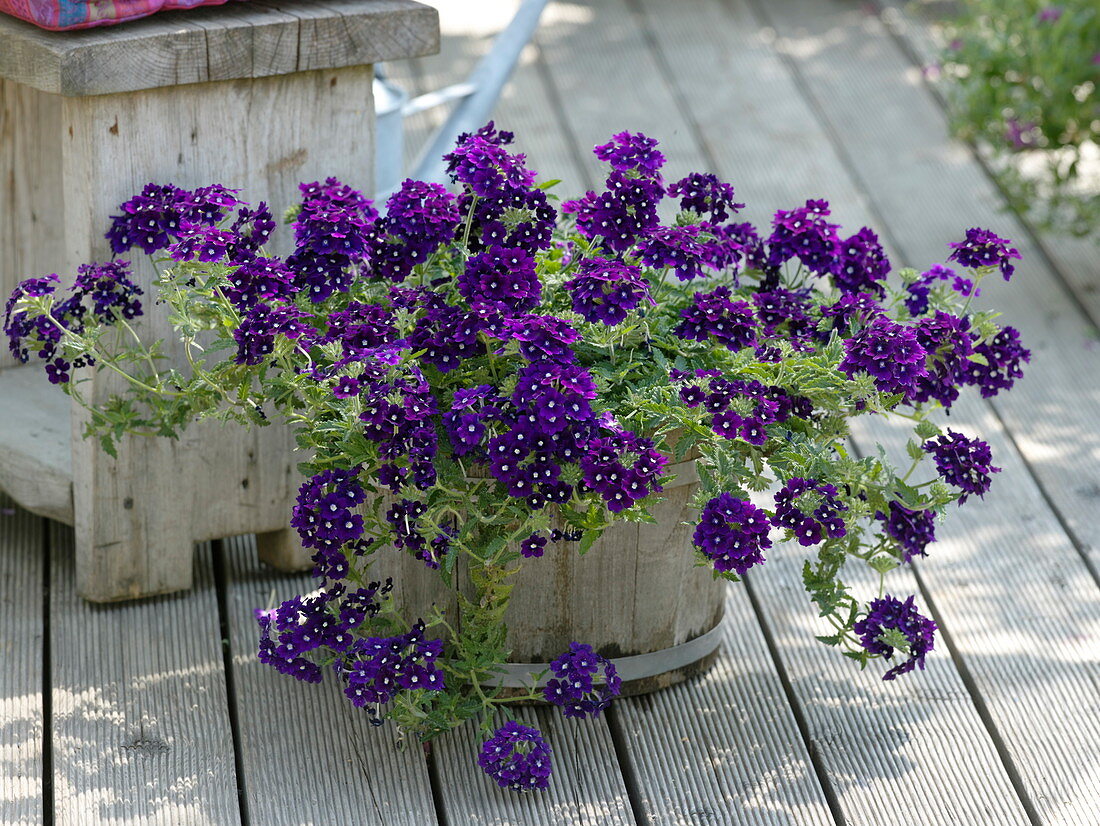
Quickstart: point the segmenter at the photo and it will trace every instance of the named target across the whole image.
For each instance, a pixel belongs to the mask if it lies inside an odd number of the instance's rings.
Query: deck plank
[[[1010,288],[990,282],[987,292],[1032,347],[1035,357],[1027,376],[1011,394],[993,405],[1047,493],[1066,517],[1067,493],[1090,483],[1100,451],[1100,360],[1084,346],[1089,328],[1013,219],[997,211],[998,195],[966,149],[947,140],[943,114],[925,88],[905,81],[914,71],[877,19],[834,2],[807,3],[779,1],[766,7],[812,95],[846,140],[844,148],[872,188],[870,195],[909,261],[935,261],[966,226],[987,225],[1018,241],[1025,260]],[[977,403],[963,402],[951,421],[980,423],[1006,471],[988,509],[968,507],[949,541],[921,568],[955,642],[1042,822],[1083,823],[1094,817],[1100,771],[1095,752],[1096,733],[1069,709],[1082,705],[1095,710],[1100,633],[1094,577],[1048,512],[996,421]]]
[[[253,536],[226,539],[227,606],[242,772],[250,822],[267,826],[352,823],[368,826],[426,826],[437,822],[425,759],[417,743],[398,751],[392,726],[371,727],[365,711],[353,707],[329,674],[320,685],[301,683],[260,663],[256,655],[258,628],[252,612],[313,589],[314,581],[307,575],[287,576],[257,562]]]
[[[701,677],[654,694],[618,700],[613,709],[623,733],[625,758],[636,781],[648,822],[654,826],[693,826],[714,823],[826,825],[835,823],[744,587],[733,585],[727,597],[722,648],[714,669]]]
[[[0,654],[4,658],[0,671],[0,823],[13,825],[40,823],[43,815],[43,713],[44,571],[43,520],[15,506],[10,498],[0,492],[0,617]]]
[[[556,707],[522,707],[513,709],[516,721],[539,729],[551,747],[553,771],[548,789],[535,793],[523,794],[500,788],[476,764],[481,742],[473,722],[443,736],[433,745],[446,823],[474,826],[629,826],[635,823],[606,718],[579,721],[565,719]]]
[[[72,529],[55,523],[51,525],[51,653],[55,824],[150,823],[184,826],[229,826],[241,823],[215,593],[209,545],[201,545],[195,559],[195,588],[186,594],[111,605],[91,605],[77,595],[74,582]]]

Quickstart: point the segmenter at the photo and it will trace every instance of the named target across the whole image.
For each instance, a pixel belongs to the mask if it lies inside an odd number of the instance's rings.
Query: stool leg
[[[256,534],[256,540],[258,556],[261,561],[281,571],[296,572],[312,569],[313,564],[311,551],[303,547],[296,531],[290,528],[275,531]]]
[[[193,583],[194,542],[190,502],[180,484],[181,475],[170,470],[177,467],[186,474],[186,466],[175,443],[146,439],[140,443],[146,452],[128,450],[126,442],[120,445],[120,460],[114,460],[98,450],[95,442],[76,440],[73,447],[77,593],[89,601],[102,602],[137,598],[190,589]]]

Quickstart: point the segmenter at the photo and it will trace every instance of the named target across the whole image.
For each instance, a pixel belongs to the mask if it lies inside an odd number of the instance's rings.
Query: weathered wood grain
[[[292,0],[260,0],[264,3],[299,18],[299,51],[298,70],[323,69],[413,57],[434,53],[439,47],[437,12],[429,6],[407,0],[371,0],[366,6],[363,0],[318,0],[305,3]]]
[[[298,183],[333,175],[369,191],[373,140],[370,66],[259,78],[248,82],[224,82],[64,100],[66,241],[72,269],[80,262],[110,256],[102,234],[117,206],[150,180],[192,187],[220,181],[242,188],[242,196],[253,203],[266,200],[277,213],[299,200]],[[178,441],[132,437],[122,443],[117,461],[105,455],[95,443],[80,440],[84,411],[74,408],[73,459],[80,590],[91,599],[106,600],[187,588],[191,569],[187,555],[192,541],[255,531],[270,532],[286,526],[297,481],[289,430],[278,425],[250,430],[208,422],[188,428]],[[176,338],[164,314],[148,313],[139,326],[149,338]],[[119,390],[119,382],[98,374],[91,392],[98,401]],[[146,261],[135,267],[138,282],[150,295],[154,271]],[[293,244],[289,232],[279,232],[270,247],[283,253]],[[179,345],[169,345],[166,351],[183,364]]]
[[[432,53],[438,46],[438,26],[435,11],[412,0],[336,0],[328,4],[303,0],[262,1],[231,9],[219,6],[164,13],[115,27],[96,28],[59,34],[42,31],[27,23],[6,16],[0,19],[0,76],[46,92],[70,96],[99,95],[219,80],[251,78],[286,72],[341,68]]]
[[[420,745],[414,742],[399,750],[392,726],[371,727],[365,710],[354,708],[342,693],[339,682],[328,673],[321,685],[300,683],[260,663],[255,654],[259,632],[252,612],[313,589],[309,576],[289,578],[258,566],[252,537],[240,537],[227,542],[227,603],[237,719],[239,723],[242,774],[250,822],[267,826],[298,826],[305,823],[352,823],[373,826],[422,826],[437,823],[426,764]]]
[[[988,301],[1005,310],[1005,321],[1018,325],[1035,354],[1032,369],[1010,394],[993,402],[1023,456],[1017,456],[992,415],[971,401],[962,403],[951,421],[975,425],[992,442],[1004,473],[986,508],[969,504],[959,516],[959,535],[921,567],[948,631],[1039,818],[1050,823],[1086,822],[1097,794],[1096,731],[1076,721],[1066,729],[1065,708],[1096,705],[1100,608],[1093,573],[1062,536],[1061,526],[1042,503],[1042,491],[1026,476],[1026,460],[1067,522],[1084,517],[1067,515],[1064,494],[1089,483],[1100,448],[1100,437],[1092,423],[1100,420],[1100,361],[1083,347],[1087,326],[1012,219],[995,211],[997,194],[966,149],[948,142],[942,113],[925,88],[903,82],[914,70],[877,20],[831,2],[809,4],[778,2],[766,7],[809,91],[845,142],[856,173],[875,185],[868,191],[908,260],[934,261],[968,225],[990,226],[1017,241],[1026,259],[1009,288],[988,283]]]
[[[61,139],[61,109],[59,97],[43,95],[14,82],[0,79],[0,302],[5,302],[17,284],[26,278],[44,276],[64,270],[63,223],[49,218],[60,211],[61,171],[56,159],[59,155]],[[6,340],[0,344],[0,371],[17,363],[10,354]]]
[[[617,701],[612,711],[623,734],[624,767],[634,778],[648,823],[658,826],[691,826],[722,823],[755,824],[830,824],[834,821],[749,600],[741,584],[728,588],[722,650],[710,673],[662,692]]]
[[[41,823],[44,814],[43,779],[44,706],[42,693],[44,682],[44,567],[43,520],[15,507],[11,499],[0,492],[0,656],[4,659],[0,672],[0,823],[17,826]]]
[[[37,364],[0,372],[0,489],[17,494],[21,506],[34,513],[69,524],[73,523],[73,493],[70,442],[70,399],[57,386],[50,384],[43,370]]]
[[[156,823],[183,826],[230,826],[241,822],[215,593],[209,547],[203,546],[195,561],[195,590],[185,595],[114,606],[94,606],[80,599],[75,589],[72,530],[55,524],[51,530],[51,655],[55,824]]]
[[[473,826],[545,826],[550,823],[572,826],[630,826],[636,823],[606,720],[603,716],[592,720],[567,720],[553,707],[522,707],[514,710],[514,717],[519,723],[538,728],[551,747],[553,771],[548,789],[537,793],[523,794],[501,789],[478,766],[477,757],[482,742],[473,721],[433,742],[433,758],[436,763],[445,822]]]

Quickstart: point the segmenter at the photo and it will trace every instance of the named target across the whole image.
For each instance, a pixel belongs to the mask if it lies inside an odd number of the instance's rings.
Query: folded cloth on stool
[[[115,24],[139,18],[161,11],[223,4],[227,0],[0,0],[0,11],[22,19],[44,29],[59,31]]]

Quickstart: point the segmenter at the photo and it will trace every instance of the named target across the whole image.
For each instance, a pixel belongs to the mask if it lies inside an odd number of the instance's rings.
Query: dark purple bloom
[[[580,334],[565,320],[552,316],[526,315],[505,320],[499,337],[508,340],[516,340],[520,342],[520,355],[531,361],[547,360],[564,364],[569,364],[576,360],[570,345],[580,338]]]
[[[304,547],[316,549],[314,560],[317,565],[316,574],[338,579],[346,574],[348,564],[343,552],[343,547],[363,536],[363,518],[352,510],[365,500],[365,491],[357,479],[361,468],[357,467],[348,470],[334,469],[324,471],[312,477],[301,485],[292,514],[291,524],[297,531]]]
[[[1007,325],[990,340],[974,346],[974,353],[983,358],[984,364],[974,361],[968,361],[963,381],[965,384],[979,387],[983,398],[995,397],[1000,391],[1010,389],[1016,380],[1023,377],[1022,363],[1030,361],[1031,354],[1029,350],[1023,347],[1017,329]]]
[[[702,230],[697,224],[687,226],[660,226],[650,229],[638,244],[637,252],[644,264],[659,269],[672,268],[680,281],[692,280],[703,275],[703,268],[708,262],[708,247],[700,238]]]
[[[668,459],[656,450],[652,441],[628,431],[620,431],[611,434],[590,439],[581,445],[580,465],[585,485],[598,493],[611,513],[619,513],[654,492],[661,490],[659,479]]]
[[[879,391],[885,393],[910,393],[918,379],[927,374],[925,364],[926,352],[920,345],[913,329],[896,323],[885,317],[876,318],[865,328],[853,337],[844,341],[846,354],[837,369],[851,377],[858,372],[865,372],[872,376]]]
[[[324,648],[341,655],[355,645],[354,632],[367,620],[377,615],[381,605],[381,599],[393,586],[388,580],[384,585],[374,581],[366,587],[350,593],[339,583],[331,584],[316,594],[287,600],[275,609],[254,611],[260,627],[259,660],[282,673],[307,682],[321,682],[322,674],[320,667],[304,655]]]
[[[970,330],[970,320],[939,311],[933,315],[918,319],[914,326],[918,341],[928,354],[926,363],[927,375],[918,378],[914,390],[907,398],[907,402],[925,402],[932,398],[936,400],[949,409],[959,394],[958,386],[964,383],[966,371],[971,363],[969,359],[974,350]]]
[[[837,256],[839,240],[836,233],[837,225],[830,223],[825,219],[830,215],[829,203],[823,200],[807,200],[805,206],[788,211],[778,210],[773,218],[773,231],[767,240],[769,265],[775,267],[789,260],[797,258],[812,272],[822,275],[829,273]]]
[[[695,293],[691,304],[680,312],[683,321],[675,328],[674,333],[682,338],[698,341],[706,341],[712,337],[732,351],[755,345],[756,339],[756,318],[750,305],[744,301],[731,301],[731,291],[724,285],[709,293]]]
[[[116,254],[124,253],[136,245],[149,255],[165,248],[180,238],[187,225],[213,227],[225,217],[230,209],[241,202],[235,197],[236,191],[217,185],[186,191],[171,184],[159,185],[151,183],[145,186],[141,193],[120,205],[121,214],[111,217],[112,225],[106,236]]]
[[[535,174],[525,167],[525,155],[509,153],[504,147],[512,142],[512,133],[495,130],[493,122],[489,123],[474,134],[467,133],[460,136],[454,149],[444,157],[448,173],[454,181],[464,184],[477,196],[490,199],[497,197],[503,192],[516,187],[525,188],[533,185]]]
[[[607,180],[607,189],[599,195],[589,190],[583,198],[562,203],[562,212],[576,215],[577,230],[587,239],[601,238],[614,252],[621,253],[631,248],[638,238],[659,225],[657,206],[663,196],[663,189],[657,180],[647,177],[628,178],[625,173],[613,171]]]
[[[838,243],[838,254],[831,268],[833,280],[838,289],[846,293],[871,293],[880,297],[883,293],[883,284],[890,270],[890,264],[876,234],[865,226],[857,233]]]
[[[256,303],[246,311],[240,325],[232,334],[239,348],[235,360],[239,364],[258,365],[274,352],[277,336],[308,342],[315,331],[305,323],[306,314],[289,304],[276,304]]]
[[[860,644],[871,654],[879,655],[888,660],[893,658],[895,647],[883,640],[886,631],[897,631],[906,639],[908,659],[888,670],[882,679],[891,681],[899,675],[912,671],[918,664],[922,671],[925,667],[925,655],[934,649],[934,634],[937,628],[933,621],[921,615],[914,606],[915,597],[911,596],[903,602],[892,596],[887,595],[870,603],[867,615],[855,623],[853,629],[860,637]]]
[[[372,637],[354,640],[342,653],[333,666],[334,671],[346,681],[345,694],[355,707],[376,707],[389,702],[399,692],[420,690],[439,691],[445,688],[443,673],[436,663],[443,650],[443,640],[425,640],[423,622],[417,622],[407,633],[390,637]],[[372,714],[372,722],[382,722]]]
[[[552,769],[550,748],[537,729],[510,720],[495,731],[492,737],[483,743],[478,759],[479,766],[502,788],[508,788],[518,791],[528,791],[547,788]]]
[[[549,702],[562,708],[566,717],[582,718],[598,716],[621,691],[621,682],[614,665],[611,661],[595,653],[590,645],[572,642],[569,649],[549,664],[554,677],[549,680],[543,690],[543,696]]]
[[[547,539],[539,534],[534,533],[521,543],[520,548],[521,555],[526,558],[537,558],[543,556],[547,542]]]
[[[723,493],[712,499],[704,507],[693,537],[694,544],[720,573],[733,571],[742,576],[753,566],[764,562],[763,551],[772,546],[768,534],[770,526],[765,513],[747,500],[739,500],[729,493]]]
[[[982,497],[991,486],[991,473],[1000,472],[1000,468],[992,466],[991,451],[988,444],[982,440],[969,438],[948,428],[948,432],[924,443],[921,448],[933,457],[939,474],[945,481],[961,489],[963,493],[959,499],[959,504],[964,503],[971,494]]]
[[[285,300],[290,298],[296,291],[293,272],[280,260],[266,257],[256,257],[242,264],[227,275],[229,285],[225,290],[226,297],[240,310],[246,310],[261,300],[266,301],[273,299]]]
[[[500,305],[513,312],[530,310],[538,304],[541,294],[541,286],[536,274],[534,259],[530,253],[520,248],[491,247],[486,251],[473,256],[466,262],[465,270],[457,279],[458,291],[470,304]]]
[[[659,142],[640,133],[631,133],[626,131],[613,135],[608,143],[596,146],[593,151],[599,160],[609,163],[614,170],[620,172],[635,172],[642,176],[660,180],[660,168],[665,164],[665,157],[657,149]]]
[[[914,556],[926,556],[926,546],[935,541],[935,513],[930,510],[911,510],[895,501],[890,501],[888,516],[878,512],[875,517],[883,522],[886,534],[899,543],[904,561],[909,563]]]
[[[572,297],[572,309],[590,322],[612,326],[620,323],[643,301],[655,304],[649,292],[649,285],[637,267],[601,258],[590,258],[582,261],[578,268],[578,274],[563,284]]]
[[[78,274],[73,286],[73,294],[82,298],[89,298],[92,303],[91,313],[100,323],[109,325],[119,318],[130,320],[142,314],[142,305],[138,297],[144,292],[132,281],[128,261],[120,260],[82,265],[78,269]]]
[[[734,187],[721,181],[714,174],[692,173],[668,187],[668,194],[673,197],[680,197],[680,210],[691,210],[712,223],[720,224],[728,220],[732,214],[737,212],[746,205],[735,201]]]
[[[1010,261],[1022,259],[1018,250],[1009,246],[1010,241],[1001,238],[991,231],[979,228],[971,228],[966,231],[966,236],[964,242],[954,242],[949,245],[954,249],[949,258],[962,266],[977,269],[998,266],[1005,281],[1009,281],[1015,269]]]
[[[793,478],[775,495],[776,509],[773,524],[793,531],[800,545],[809,546],[820,543],[824,537],[839,538],[846,535],[846,525],[841,515],[849,509],[839,500],[837,490],[832,484],[820,483],[813,479]]]

